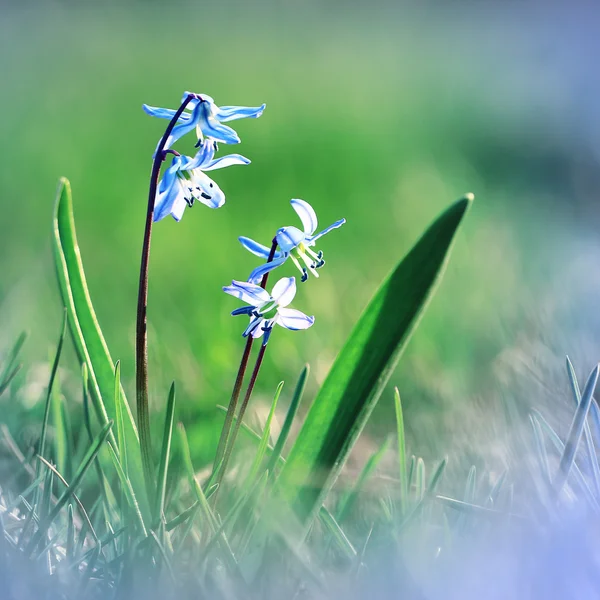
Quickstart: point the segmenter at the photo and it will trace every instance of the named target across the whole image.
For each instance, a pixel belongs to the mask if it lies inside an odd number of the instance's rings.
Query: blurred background
[[[180,222],[164,220],[154,228],[149,289],[150,372],[153,409],[163,411],[170,381],[178,382],[179,417],[186,422],[197,461],[209,460],[222,418],[214,406],[227,403],[243,347],[242,320],[228,315],[238,304],[220,290],[234,278],[244,280],[257,261],[236,242],[240,234],[268,243],[277,227],[298,224],[289,198],[300,197],[314,205],[323,227],[343,216],[348,224],[321,241],[327,263],[321,278],[301,286],[294,306],[316,316],[316,326],[303,333],[278,332],[272,339],[253,403],[258,416],[280,380],[285,380],[282,412],[304,362],[312,368],[306,403],[310,401],[353,324],[379,283],[440,211],[465,192],[473,192],[477,200],[460,234],[447,273],[390,383],[401,388],[411,446],[427,458],[458,447],[475,456],[480,448],[504,462],[502,416],[508,403],[518,408],[564,395],[563,358],[568,352],[583,375],[600,356],[598,204],[600,141],[599,80],[594,58],[600,49],[598,22],[592,6],[541,2],[219,2],[0,2],[0,136],[4,143],[0,165],[0,348],[8,348],[22,329],[30,333],[17,399],[4,400],[3,417],[22,437],[39,431],[39,419],[21,425],[22,411],[38,416],[62,316],[50,244],[52,206],[59,175],[72,180],[79,242],[93,302],[114,360],[121,359],[126,390],[133,399],[135,304],[151,155],[166,123],[143,114],[141,103],[176,108],[184,90],[208,93],[220,104],[268,105],[262,118],[235,123],[243,143],[235,149],[252,160],[252,165],[214,172],[228,203],[217,212],[197,205]],[[376,443],[389,433],[393,409],[391,390],[382,397],[363,444]],[[62,389],[75,409],[80,402],[78,368],[71,350],[61,377]],[[183,139],[178,149],[190,153],[193,141]]]

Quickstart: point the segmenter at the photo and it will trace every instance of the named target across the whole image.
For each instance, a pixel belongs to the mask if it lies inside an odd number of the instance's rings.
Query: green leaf
[[[352,447],[362,430],[391,375],[436,286],[445,265],[456,231],[472,200],[470,195],[455,203],[439,217],[380,287],[360,318],[334,363],[314,402],[280,475],[278,488],[282,496],[293,508],[302,525],[307,526],[335,481]]]
[[[90,392],[94,407],[103,426],[110,420],[117,421],[117,413],[114,398],[114,387],[115,375],[114,364],[103,336],[94,310],[87,285],[79,248],[76,236],[70,184],[66,178],[61,178],[58,189],[53,222],[53,242],[57,275],[63,302],[67,309],[69,326],[79,360],[87,366]],[[132,413],[121,388],[120,392],[123,403],[123,425],[127,448],[127,462],[135,492],[144,516],[150,517],[148,500],[146,496],[138,434]],[[114,433],[110,431],[110,437],[113,447],[117,447]]]

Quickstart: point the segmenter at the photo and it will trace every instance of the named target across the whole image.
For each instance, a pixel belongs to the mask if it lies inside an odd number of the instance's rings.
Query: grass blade
[[[319,517],[321,521],[326,527],[339,547],[344,553],[347,559],[353,562],[356,560],[357,552],[334,517],[324,506],[321,506],[319,512]]]
[[[600,370],[600,366],[597,365],[592,371],[587,381],[572,423],[570,429],[554,483],[554,493],[557,498],[560,493],[567,479],[574,462],[577,450],[583,431],[586,418],[591,404],[593,400],[593,394],[597,383]]]
[[[335,481],[354,443],[369,417],[439,281],[457,230],[472,200],[470,195],[454,204],[439,217],[381,286],[358,321],[335,361],[310,410],[278,480],[278,488],[285,501],[292,506],[304,528],[310,524],[323,499]]]
[[[402,515],[406,512],[408,505],[408,492],[409,488],[408,484],[406,458],[405,431],[403,413],[399,391],[396,386],[394,389],[394,400],[396,419],[398,447],[399,478],[400,480],[400,508]]]
[[[275,411],[284,383],[283,381],[278,384],[267,419],[265,423],[262,435],[247,479],[247,485],[252,485],[252,483],[258,474],[269,444],[271,424]],[[272,454],[271,459],[272,461],[273,456]]]
[[[292,425],[298,410],[300,403],[302,399],[310,369],[308,363],[303,369],[298,380],[293,397],[287,412],[285,420],[270,458],[265,469],[270,472],[270,477],[274,479],[277,466],[290,433]]]
[[[52,510],[40,525],[38,530],[29,543],[26,553],[28,556],[33,552],[50,525],[58,515],[64,506],[72,497],[87,471],[95,459],[97,455],[108,436],[114,422],[110,421],[104,427],[86,454],[70,485],[59,498]]]
[[[391,438],[387,438],[378,450],[372,454],[364,466],[355,484],[351,490],[342,496],[338,504],[337,517],[337,521],[339,524],[343,523],[352,510],[364,486],[369,478],[376,470],[379,464],[389,449],[391,442]]]
[[[590,426],[586,417],[584,424],[584,435],[588,457],[591,467],[597,499],[600,499],[600,466],[598,462],[598,458],[594,444]],[[579,386],[573,366],[568,356],[566,358],[567,370],[576,406],[579,406],[581,399],[581,395]],[[597,407],[593,400],[590,407],[591,412]]]
[[[163,439],[158,475],[157,503],[156,507],[155,522],[157,522],[164,517],[164,508],[166,493],[166,488],[169,462],[171,453],[171,446],[174,422],[175,402],[175,383],[173,382],[170,388],[166,411]]]

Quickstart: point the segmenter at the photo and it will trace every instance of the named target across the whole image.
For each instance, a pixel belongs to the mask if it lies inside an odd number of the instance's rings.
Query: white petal
[[[306,329],[312,326],[314,322],[314,317],[305,314],[298,310],[287,308],[280,308],[278,311],[277,322],[279,325],[290,330],[301,330]]]
[[[251,283],[233,280],[231,286],[223,287],[223,291],[253,306],[257,306],[270,301],[270,296],[266,290],[259,286]]]
[[[271,294],[274,301],[281,307],[286,307],[291,303],[296,293],[296,283],[294,277],[280,279],[274,286]]]
[[[191,176],[189,184],[193,189],[192,194],[202,203],[211,208],[220,208],[225,202],[225,195],[216,183],[206,175],[199,169],[197,169],[190,172]]]
[[[312,235],[316,229],[318,225],[317,217],[315,212],[311,205],[300,199],[292,199],[291,202],[292,206],[301,220],[304,228],[304,233],[308,236]]]

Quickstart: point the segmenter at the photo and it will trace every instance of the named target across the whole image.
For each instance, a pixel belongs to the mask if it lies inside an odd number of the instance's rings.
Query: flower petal
[[[257,306],[270,301],[270,296],[266,290],[259,286],[252,283],[233,280],[231,286],[223,287],[223,291],[253,306]]]
[[[241,235],[238,239],[243,246],[245,248],[255,255],[268,260],[270,253],[270,248],[267,247],[251,239]]]
[[[178,181],[177,173],[181,164],[181,157],[174,157],[171,164],[168,169],[164,172],[163,177],[159,183],[155,202],[153,220],[156,222],[167,216],[171,211],[173,205],[178,195],[182,191]]]
[[[243,333],[243,337],[246,337],[251,334],[254,338],[262,336],[262,324],[265,320],[261,317],[252,317],[247,327]]]
[[[300,311],[295,309],[283,308],[279,308],[276,320],[279,325],[290,330],[302,330],[311,327],[314,323],[314,316],[308,316]]]
[[[205,140],[201,145],[199,149],[193,158],[183,157],[182,164],[182,170],[189,170],[198,168],[202,169],[213,160],[215,151],[213,140]]]
[[[230,106],[216,107],[213,114],[219,121],[224,122],[244,118],[257,118],[261,116],[267,104],[263,104],[259,107],[250,107]]]
[[[209,171],[222,168],[229,166],[238,164],[245,165],[250,163],[250,160],[238,154],[233,154],[225,156],[210,161],[209,163],[202,167],[202,171]]]
[[[293,226],[287,226],[279,229],[276,234],[276,238],[280,248],[284,252],[289,252],[307,239],[305,234],[297,228]]]
[[[275,258],[271,261],[263,264],[253,270],[250,275],[248,280],[251,282],[259,282],[265,274],[275,269],[285,262],[288,256],[288,253],[282,253],[280,256]]]
[[[184,197],[183,190],[175,199],[171,209],[170,213],[174,220],[178,222],[181,220],[185,210],[188,205]]]
[[[226,144],[238,144],[240,140],[236,132],[231,128],[222,124],[211,115],[211,104],[207,101],[197,103],[192,113],[192,118],[194,125],[198,125],[203,135]]]
[[[274,301],[281,307],[285,307],[289,305],[293,299],[296,293],[296,283],[294,277],[280,279],[275,285],[272,290],[271,295]]]
[[[325,229],[309,239],[308,242],[311,245],[313,245],[315,241],[326,234],[333,229],[341,227],[347,221],[344,219],[340,219]]]
[[[298,215],[302,222],[305,234],[310,237],[315,231],[318,225],[317,217],[315,212],[311,205],[300,199],[292,199],[290,202],[292,206]]]
[[[148,115],[160,118],[168,119],[172,119],[177,111],[176,110],[156,107],[151,106],[144,104],[142,106],[143,109]],[[185,121],[189,119],[191,115],[185,112],[179,117],[178,122]]]
[[[191,178],[188,183],[192,189],[191,194],[200,202],[211,208],[220,208],[225,202],[225,195],[216,183],[199,169],[190,171]]]

